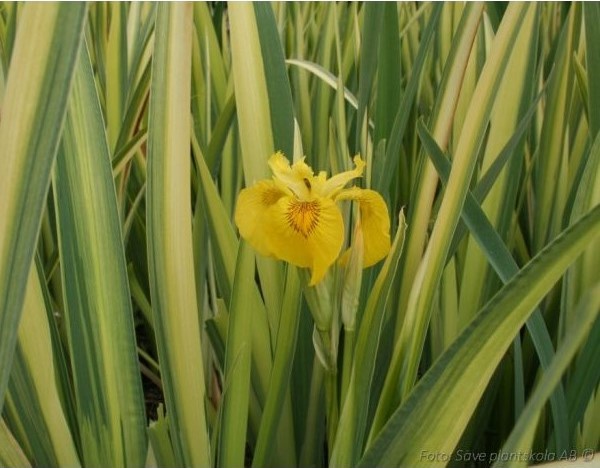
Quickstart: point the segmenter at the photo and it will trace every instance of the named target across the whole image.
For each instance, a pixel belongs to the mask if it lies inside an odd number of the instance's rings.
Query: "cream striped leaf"
[[[16,39],[7,79],[0,123],[0,248],[0,411],[4,399],[30,267],[32,261],[43,208],[50,181],[50,176],[64,119],[75,63],[80,45],[86,8],[84,4],[33,3],[24,5],[20,15]]]
[[[210,466],[209,440],[204,405],[205,394],[200,335],[200,327],[194,278],[190,176],[190,117],[192,29],[192,7],[188,3],[159,4],[157,14],[149,115],[147,209],[149,273],[153,315],[170,431],[178,466]]]
[[[6,401],[5,411],[18,439],[27,451],[29,459],[37,466],[60,466],[79,467],[80,462],[75,443],[62,406],[60,391],[56,383],[61,379],[54,362],[54,350],[48,318],[52,316],[47,309],[48,305],[45,300],[37,268],[32,267],[28,281],[22,319],[19,328],[18,341]]]
[[[84,46],[80,55],[61,150],[58,155],[54,182],[63,290],[66,307],[66,318],[79,428],[82,440],[83,460],[86,465],[141,466],[146,454],[145,421],[141,383],[136,352],[132,310],[122,237],[108,144],[89,56]]]

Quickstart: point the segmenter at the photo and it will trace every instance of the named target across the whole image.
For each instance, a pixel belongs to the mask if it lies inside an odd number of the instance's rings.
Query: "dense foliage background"
[[[596,3],[169,3],[1,3],[0,11],[0,466],[25,466],[224,466],[521,466],[559,460],[567,466],[592,460],[600,447],[600,268],[600,6]],[[355,153],[368,163],[359,185],[380,192],[391,215],[392,249],[386,260],[363,271],[358,253],[347,263],[334,265],[324,281],[311,288],[307,271],[256,254],[238,235],[232,218],[239,190],[271,175],[267,162],[275,150],[331,175],[351,168]],[[348,220],[346,242],[359,252],[361,233]],[[346,201],[341,207],[353,222],[357,214]]]

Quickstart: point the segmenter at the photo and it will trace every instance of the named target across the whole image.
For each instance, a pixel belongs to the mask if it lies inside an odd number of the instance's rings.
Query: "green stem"
[[[333,448],[335,440],[339,418],[338,398],[337,391],[337,372],[333,369],[330,368],[325,370],[325,391],[327,411],[327,442],[330,451]]]
[[[329,449],[331,450],[335,441],[339,417],[337,377],[337,353],[334,349],[331,338],[331,329],[317,329],[322,345],[322,351],[324,355],[324,363],[319,362],[319,364],[325,367],[325,392],[327,423],[327,441]]]
[[[349,386],[352,369],[355,337],[355,331],[346,329],[344,331],[344,343],[342,375],[341,394],[341,398],[340,402],[344,402],[346,398],[347,392]]]
[[[321,411],[321,392],[323,384],[324,369],[316,355],[313,362],[309,401],[304,436],[299,461],[299,466],[318,466],[317,459],[317,441],[321,441],[321,437],[316,435],[316,430],[319,426]]]

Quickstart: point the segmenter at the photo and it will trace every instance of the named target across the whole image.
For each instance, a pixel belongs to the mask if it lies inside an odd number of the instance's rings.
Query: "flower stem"
[[[338,396],[337,375],[337,354],[332,346],[331,335],[331,330],[317,330],[323,346],[321,350],[325,353],[324,362],[320,362],[325,371],[325,381],[324,379],[327,422],[327,440],[329,449],[333,449],[333,444],[335,440],[339,418]]]
[[[327,411],[327,438],[328,446],[330,451],[333,449],[339,418],[338,398],[337,379],[337,374],[335,369],[325,369],[325,391]]]
[[[344,340],[343,363],[342,373],[341,396],[341,401],[342,405],[345,400],[350,381],[353,361],[353,355],[355,336],[355,330],[344,329]]]
[[[318,428],[320,424],[320,416],[322,413],[322,405],[321,392],[323,384],[324,369],[316,355],[313,361],[313,367],[311,380],[309,401],[304,436],[299,459],[299,466],[318,466],[317,460],[318,456],[317,451],[317,441],[322,440],[322,435],[315,434],[315,428]]]

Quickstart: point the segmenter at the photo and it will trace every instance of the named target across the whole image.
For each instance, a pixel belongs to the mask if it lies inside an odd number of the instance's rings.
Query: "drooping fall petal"
[[[235,213],[235,222],[239,229],[241,236],[245,239],[262,255],[269,256],[275,255],[270,249],[265,230],[265,226],[267,222],[264,217],[268,215],[268,209],[277,203],[286,193],[277,186],[273,181],[263,180],[248,188],[243,189],[240,193],[237,202]]]
[[[364,242],[364,253],[363,262],[365,268],[374,264],[381,260],[389,253],[391,245],[390,234],[390,221],[387,207],[382,197],[375,191],[356,187],[352,187],[341,191],[336,197],[336,201],[347,200],[356,200],[359,204],[362,230]]]
[[[334,262],[338,256],[344,240],[344,229],[342,216],[340,210],[331,199],[323,198],[318,198],[308,201],[302,201],[292,197],[282,197],[272,206],[268,210],[264,217],[265,243],[273,256],[300,267],[309,267],[312,271],[310,285],[318,283],[325,275],[327,270]]]

